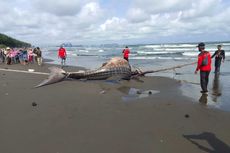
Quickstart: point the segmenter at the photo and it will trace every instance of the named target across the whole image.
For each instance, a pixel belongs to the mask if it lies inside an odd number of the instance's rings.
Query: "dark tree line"
[[[31,45],[32,44],[21,41],[18,40],[8,36],[4,34],[1,34],[0,32],[0,46],[16,47],[31,47]]]

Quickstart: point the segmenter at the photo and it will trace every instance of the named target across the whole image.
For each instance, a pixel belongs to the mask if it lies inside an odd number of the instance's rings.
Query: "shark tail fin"
[[[69,74],[62,69],[57,67],[49,67],[48,69],[50,70],[50,74],[47,79],[43,80],[41,83],[34,87],[36,88],[47,85],[59,82],[65,79],[68,75]]]

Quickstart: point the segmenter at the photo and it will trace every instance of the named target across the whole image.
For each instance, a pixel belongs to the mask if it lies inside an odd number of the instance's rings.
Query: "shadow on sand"
[[[183,135],[184,139],[185,138],[193,144],[197,146],[197,147],[203,151],[210,153],[230,153],[230,147],[215,136],[216,135],[210,132],[204,132],[200,134],[188,135]],[[197,141],[199,140],[203,140],[207,142],[212,148],[209,148],[200,144]]]

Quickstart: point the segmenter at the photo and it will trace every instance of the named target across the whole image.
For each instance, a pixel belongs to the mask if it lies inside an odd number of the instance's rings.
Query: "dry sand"
[[[44,75],[30,74],[15,72],[0,71],[0,153],[203,153],[207,152],[220,153],[226,153],[230,152],[230,121],[230,113],[208,108],[201,104],[192,102],[193,100],[183,96],[180,90],[181,83],[172,79],[160,77],[143,77],[140,82],[135,80],[127,81],[121,81],[118,83],[112,83],[104,81],[78,81],[69,80],[39,88],[32,88],[48,76]],[[48,72],[48,63],[42,66],[30,65],[25,66],[19,65],[8,65],[0,64],[0,68],[17,69],[24,70],[33,69],[40,72]],[[134,88],[144,90],[156,90],[160,92],[144,98],[134,98],[141,95],[134,95],[129,100],[124,100],[125,97],[129,97],[128,93],[130,88]],[[80,68],[74,67],[65,67],[69,71],[77,70]]]

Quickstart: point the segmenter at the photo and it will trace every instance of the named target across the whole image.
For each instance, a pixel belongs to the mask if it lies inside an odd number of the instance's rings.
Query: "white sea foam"
[[[103,51],[105,50],[102,49],[98,50],[98,52],[105,52]]]
[[[172,52],[158,51],[151,52],[147,51],[137,51],[138,54],[151,55],[164,54],[171,54],[176,52]]]
[[[146,48],[161,48],[163,46],[159,45],[146,45],[142,47]]]
[[[230,52],[225,52],[225,56],[230,56]]]
[[[186,52],[182,53],[184,57],[185,56],[198,56],[199,52],[198,51],[196,52]],[[225,52],[225,56],[230,56],[230,52]],[[212,56],[214,53],[214,51],[209,52],[211,53]]]
[[[137,59],[135,60],[139,59],[143,60],[148,59],[157,59],[157,57],[149,57],[141,56],[139,57],[131,57],[128,59]]]
[[[83,52],[88,53],[90,51],[86,50],[79,50],[79,52]]]
[[[199,53],[197,52],[186,52],[182,53],[184,56],[198,56]]]

